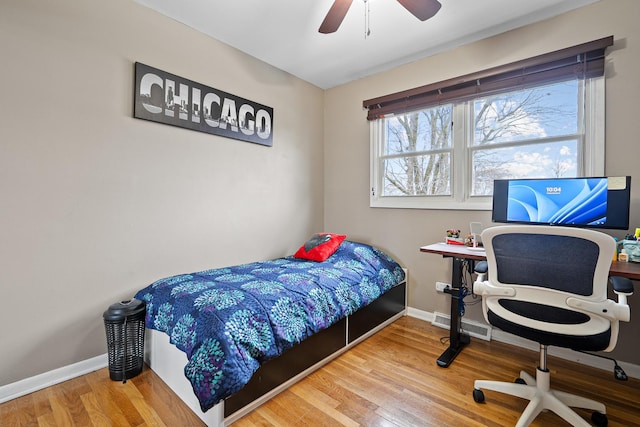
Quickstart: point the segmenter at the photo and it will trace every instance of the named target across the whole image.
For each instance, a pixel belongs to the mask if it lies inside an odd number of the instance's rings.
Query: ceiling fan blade
[[[397,0],[401,5],[420,20],[424,21],[434,16],[438,12],[441,7],[441,3],[437,0]]]
[[[319,28],[319,32],[325,34],[334,32],[338,29],[351,5],[353,0],[335,0],[328,12],[320,27]]]

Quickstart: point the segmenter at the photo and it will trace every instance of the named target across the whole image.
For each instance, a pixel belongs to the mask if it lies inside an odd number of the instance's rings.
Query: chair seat
[[[607,348],[611,339],[611,327],[603,332],[591,335],[580,336],[560,334],[549,331],[544,331],[517,324],[505,319],[489,309],[487,316],[489,323],[506,332],[549,346],[555,346],[585,351],[601,351]]]

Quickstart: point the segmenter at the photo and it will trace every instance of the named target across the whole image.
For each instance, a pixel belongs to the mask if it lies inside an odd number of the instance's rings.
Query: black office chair
[[[508,225],[488,228],[482,234],[482,241],[486,249],[488,274],[479,274],[472,292],[482,296],[484,314],[487,322],[504,331],[540,343],[540,360],[535,379],[523,371],[514,383],[483,380],[475,380],[473,395],[475,402],[484,402],[483,389],[501,392],[530,400],[516,426],[528,426],[542,410],[551,410],[574,426],[590,426],[585,420],[569,407],[578,407],[593,410],[592,421],[598,426],[607,426],[605,405],[590,399],[551,389],[549,372],[547,368],[547,346],[555,346],[584,351],[611,351],[617,343],[619,321],[629,321],[630,313],[626,298],[633,293],[633,285],[629,279],[617,277],[612,280],[614,290],[618,297],[618,303],[607,298],[608,274],[616,244],[611,236],[592,230],[556,226]]]

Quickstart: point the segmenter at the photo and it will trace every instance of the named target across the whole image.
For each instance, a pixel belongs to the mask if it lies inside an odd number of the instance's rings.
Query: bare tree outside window
[[[565,82],[478,99],[474,101],[474,135],[472,155],[472,195],[491,195],[494,180],[508,178],[530,178],[576,176],[578,172],[578,85],[576,80]]]
[[[491,195],[494,180],[504,178],[577,176],[579,168],[580,137],[578,133],[578,81],[568,81],[540,87],[479,98],[470,102],[471,110],[470,124],[474,137],[467,145],[471,180],[470,195]],[[457,174],[453,167],[453,151],[452,118],[455,105],[444,105],[385,119],[385,144],[382,156],[383,162],[383,188],[385,196],[421,196],[450,195],[452,190],[452,175]]]
[[[424,110],[387,119],[387,141],[385,154],[390,156],[385,162],[384,172],[385,188],[385,195],[443,195],[450,194],[451,170],[451,156],[452,144],[451,139],[452,105]]]

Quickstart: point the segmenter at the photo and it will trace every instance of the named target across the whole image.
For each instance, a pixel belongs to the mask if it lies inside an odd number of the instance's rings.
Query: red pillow
[[[320,262],[324,261],[334,253],[345,239],[347,235],[343,235],[331,233],[316,233],[302,246],[298,250],[294,255],[295,258],[305,259]]]

